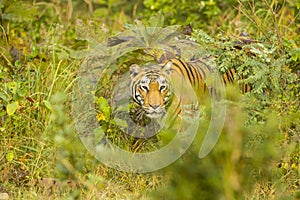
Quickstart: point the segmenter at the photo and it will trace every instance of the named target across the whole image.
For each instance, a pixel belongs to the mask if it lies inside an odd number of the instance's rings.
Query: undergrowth
[[[1,1],[0,80],[1,84],[0,99],[0,193],[6,193],[13,199],[36,199],[42,197],[48,199],[145,199],[151,197],[155,199],[194,199],[198,197],[202,199],[300,199],[299,180],[300,167],[299,158],[300,146],[299,79],[300,61],[299,38],[299,2],[287,1],[281,2],[265,0],[260,2],[248,1],[202,1],[198,3],[191,2],[138,0],[130,3],[121,1],[98,2],[90,1],[40,1],[26,2],[16,1]],[[201,130],[206,130],[209,123],[208,119],[199,125],[199,138],[185,155],[172,165],[155,173],[141,174],[128,173],[109,168],[98,161],[86,150],[75,130],[71,112],[73,85],[77,78],[78,70],[84,58],[99,44],[120,31],[157,22],[163,26],[178,24],[184,26],[190,23],[194,29],[191,36],[186,37],[200,44],[207,53],[213,58],[221,73],[233,67],[237,70],[237,76],[242,75],[246,78],[240,81],[252,85],[252,92],[242,95],[231,88],[227,89],[227,101],[228,109],[226,123],[218,143],[211,153],[203,159],[199,159],[197,154],[201,145]],[[95,117],[101,125],[110,123],[110,91],[120,76],[127,71],[132,63],[142,64],[150,56],[138,51],[122,57],[114,71],[100,83],[96,104],[99,108],[98,113]],[[112,139],[129,151],[148,151],[156,148],[160,138],[146,141],[120,135],[120,131],[113,126],[102,126]],[[150,19],[160,9],[165,15],[164,23],[155,17]],[[106,116],[101,115],[100,109],[106,109]],[[99,143],[103,137],[99,136]]]

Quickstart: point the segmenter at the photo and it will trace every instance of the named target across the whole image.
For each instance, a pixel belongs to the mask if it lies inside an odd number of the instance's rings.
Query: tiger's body
[[[187,62],[181,59],[174,58],[167,61],[165,63],[142,68],[135,64],[130,67],[131,85],[130,84],[132,99],[140,107],[145,115],[150,118],[157,118],[163,116],[166,112],[166,108],[172,100],[172,93],[176,93],[179,94],[178,104],[195,104],[194,100],[189,100],[189,91],[192,90],[196,93],[198,100],[209,92],[212,95],[218,96],[217,88],[212,87],[213,84],[208,84],[208,80],[211,74],[215,73],[215,69],[214,69],[204,62],[200,60],[198,60]],[[235,71],[232,69],[225,73],[222,78],[224,84],[234,82],[234,77]],[[181,110],[178,105],[174,112],[174,115],[179,114]]]

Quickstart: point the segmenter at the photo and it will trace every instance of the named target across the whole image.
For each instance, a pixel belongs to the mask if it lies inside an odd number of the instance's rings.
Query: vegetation
[[[300,70],[299,28],[300,1],[287,0],[282,2],[273,0],[251,1],[231,1],[210,0],[197,2],[192,1],[146,0],[75,1],[65,0],[38,1],[2,0],[0,4],[1,25],[0,58],[0,193],[6,193],[13,199],[36,199],[42,197],[48,199],[199,199],[300,199],[300,111],[300,87],[299,80]],[[193,31],[187,38],[200,44],[204,51],[212,55],[221,73],[234,67],[238,75],[242,75],[246,78],[240,81],[252,86],[252,92],[240,96],[232,86],[227,88],[227,102],[228,109],[225,126],[219,141],[211,153],[203,159],[198,159],[198,152],[201,145],[201,130],[206,130],[209,124],[209,111],[199,129],[199,136],[189,150],[176,162],[160,171],[144,174],[140,174],[118,171],[102,164],[87,151],[76,132],[71,114],[73,89],[81,65],[86,55],[94,50],[97,45],[125,30],[132,30],[147,25],[162,27],[180,25],[179,30],[183,29],[187,24],[191,24]],[[99,84],[95,101],[98,111],[95,117],[110,139],[126,150],[133,152],[157,149],[161,143],[170,141],[168,134],[146,140],[136,139],[121,134],[115,124],[122,124],[111,119],[110,91],[120,76],[126,72],[132,63],[140,64],[154,58],[138,50],[129,53],[117,60],[116,64],[103,78]],[[101,142],[103,135],[95,137]]]

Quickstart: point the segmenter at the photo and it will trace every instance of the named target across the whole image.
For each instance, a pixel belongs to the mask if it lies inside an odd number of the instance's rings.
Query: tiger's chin
[[[154,112],[150,113],[146,112],[146,116],[152,119],[155,119],[160,118],[164,116],[165,112]]]

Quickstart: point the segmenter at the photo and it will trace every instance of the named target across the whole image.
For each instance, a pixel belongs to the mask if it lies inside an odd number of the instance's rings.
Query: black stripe
[[[139,83],[135,83],[137,84],[134,84],[133,89],[133,93],[135,93],[131,96],[133,96],[134,103],[135,102],[139,105],[141,105],[141,102],[136,99],[138,98],[135,98],[139,95],[136,94],[136,85]]]
[[[206,83],[207,82],[204,82],[204,91],[205,93],[207,88],[208,89],[210,93],[211,96],[217,98],[219,93],[216,88],[215,88],[217,84],[216,83],[217,80],[213,79],[214,83],[212,83],[212,86],[211,84],[209,89]],[[211,74],[213,71],[213,70],[209,65],[204,62],[200,60],[198,61],[205,67],[206,71],[205,72],[203,68],[199,68],[205,75],[205,79],[206,81],[207,76],[206,75],[212,76],[211,75]],[[205,73],[208,72],[208,74]],[[223,81],[225,81],[224,79]]]
[[[225,85],[226,85],[226,81],[224,77],[222,77],[222,80]]]
[[[225,84],[227,84],[231,82],[232,82],[231,77],[229,74],[228,69],[224,74],[223,76],[226,76],[227,80],[223,77],[224,81],[225,79]],[[226,82],[227,81],[229,82]]]
[[[200,64],[201,63],[207,68],[210,73],[212,72],[212,68],[208,65],[200,60]]]
[[[200,76],[200,80],[198,82],[198,89],[201,90],[202,88],[199,87],[201,87],[200,83],[202,80],[204,84],[203,85],[204,89],[203,87],[204,92],[205,94],[207,87],[207,86],[205,82],[206,77],[206,73],[205,72],[201,67],[202,66],[198,66],[198,64],[196,70],[198,75]],[[201,61],[200,63],[202,63]]]
[[[212,68],[207,64],[204,62],[200,60],[198,60],[194,63],[199,62],[200,63],[207,68],[209,72],[212,72]],[[199,64],[199,68],[202,68],[200,66]]]
[[[181,99],[178,103],[176,109],[175,107],[175,111],[171,114],[171,122],[173,123],[176,119],[181,111]]]
[[[182,69],[178,66],[175,67],[179,67],[178,68],[181,74],[183,74],[183,73]],[[171,69],[172,71],[176,71],[177,72],[174,68],[174,62]]]
[[[182,65],[187,73],[187,76],[190,82],[192,83],[191,76],[190,78],[189,72],[186,67],[185,65]],[[173,67],[174,66],[180,69],[181,72],[183,76],[184,76],[184,75],[183,71],[182,71],[180,66],[176,63],[173,63]]]
[[[133,98],[134,102],[135,102],[139,105],[141,105],[141,102],[139,101],[135,98]]]
[[[232,78],[231,79],[232,82],[234,82],[234,75],[231,70],[228,70],[230,75],[231,75]]]
[[[193,67],[191,64],[185,63],[181,60],[179,58],[178,60],[186,69],[192,77],[192,79],[191,84],[195,86],[196,82],[195,84],[195,79],[194,74],[191,68]]]
[[[201,75],[205,76],[201,78],[204,80],[206,80],[206,74],[204,70],[200,67],[199,66],[199,70],[203,73]]]

